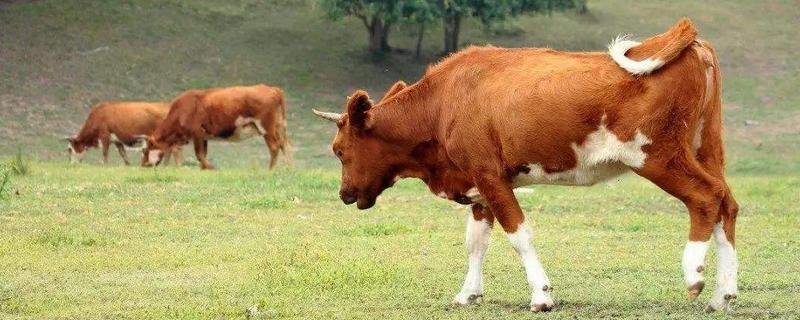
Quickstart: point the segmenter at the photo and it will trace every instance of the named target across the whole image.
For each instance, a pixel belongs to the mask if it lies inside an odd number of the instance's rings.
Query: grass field
[[[486,263],[486,297],[480,306],[452,307],[449,303],[459,289],[467,266],[463,243],[466,208],[432,197],[420,183],[406,180],[386,193],[373,210],[361,211],[342,205],[336,196],[339,175],[331,171],[282,169],[272,172],[244,168],[205,173],[193,168],[148,170],[136,168],[71,167],[34,162],[31,174],[13,180],[20,195],[0,204],[0,318],[222,318],[245,317],[247,308],[258,306],[258,318],[346,319],[403,318],[534,318],[561,319],[607,317],[687,319],[706,316],[700,303],[687,302],[679,263],[689,223],[682,204],[634,175],[593,188],[538,187],[520,198],[536,233],[535,243],[556,289],[557,311],[541,316],[527,312],[529,296],[520,262],[501,231],[495,230]],[[732,317],[784,319],[798,317],[796,306],[800,293],[800,239],[796,236],[800,218],[800,177],[739,177],[731,180],[742,207],[737,243],[740,260],[740,295]],[[709,259],[708,279],[713,279],[715,264]],[[711,296],[709,290],[700,297],[703,302]]]
[[[509,318],[542,319],[624,318],[633,319],[752,318],[799,319],[800,291],[800,90],[800,44],[796,31],[800,8],[794,1],[669,1],[591,0],[589,16],[571,13],[520,17],[489,33],[469,19],[464,27],[463,43],[550,47],[563,50],[602,50],[611,38],[622,32],[644,36],[662,31],[684,15],[693,18],[703,37],[716,45],[723,67],[726,136],[730,181],[742,209],[737,229],[740,264],[739,298],[732,314],[706,314],[701,311],[711,292],[716,267],[712,249],[708,259],[707,289],[698,302],[687,302],[680,263],[689,223],[683,204],[634,175],[591,188],[539,187],[519,197],[535,231],[535,244],[555,288],[556,312],[534,315],[525,310],[530,299],[521,264],[501,231],[494,232],[485,267],[485,299],[480,306],[454,307],[449,303],[461,286],[466,268],[464,243],[465,208],[434,197],[419,181],[404,181],[386,192],[371,211],[359,211],[338,201],[339,167],[328,146],[336,127],[312,118],[311,107],[341,110],[346,95],[361,87],[378,97],[395,80],[415,81],[441,48],[441,29],[426,35],[423,60],[401,53],[376,58],[366,55],[366,34],[358,20],[327,21],[311,0],[135,0],[113,1],[53,0],[0,0],[0,163],[7,163],[18,151],[31,161],[29,174],[11,176],[9,185],[0,188],[0,319],[223,318],[251,318],[346,319],[404,318],[471,319]],[[266,172],[267,149],[258,138],[236,144],[211,142],[210,159],[221,170],[203,173],[193,165],[191,147],[185,149],[189,167],[152,169],[98,166],[98,151],[91,152],[83,165],[66,166],[66,147],[58,138],[76,132],[93,103],[117,99],[168,100],[184,89],[258,82],[284,87],[289,99],[290,135],[297,149],[295,166]],[[402,26],[391,34],[391,45],[413,49],[414,34]],[[112,163],[122,162],[112,153]]]

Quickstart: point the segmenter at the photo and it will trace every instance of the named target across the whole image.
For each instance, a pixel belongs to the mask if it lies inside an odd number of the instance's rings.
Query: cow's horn
[[[343,116],[342,114],[329,112],[322,112],[315,109],[312,109],[313,113],[321,118],[334,122],[337,122],[341,120]]]

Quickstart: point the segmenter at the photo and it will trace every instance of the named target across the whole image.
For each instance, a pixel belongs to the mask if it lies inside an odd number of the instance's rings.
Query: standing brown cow
[[[102,151],[104,165],[108,162],[110,144],[114,144],[126,165],[129,165],[126,148],[137,144],[138,136],[151,134],[164,119],[169,111],[169,104],[162,102],[104,102],[99,104],[91,111],[78,134],[67,138],[71,164],[81,161],[86,151],[90,148],[99,146]],[[182,160],[181,149],[176,147],[170,154],[175,154],[176,165],[180,165]]]
[[[467,229],[468,271],[462,288],[453,301],[459,304],[470,304],[483,295],[482,263],[495,220],[499,223],[522,260],[530,289],[532,311],[549,311],[554,305],[550,281],[531,242],[533,235],[512,189],[531,184],[589,186],[632,170],[682,201],[688,209],[690,225],[682,263],[685,281],[690,298],[696,298],[704,287],[705,257],[712,234],[716,240],[718,261],[716,289],[707,308],[713,310],[727,309],[737,294],[737,261],[735,247],[735,229],[738,206],[725,179],[719,65],[714,49],[707,42],[697,39],[697,30],[687,18],[665,33],[639,42],[617,38],[609,47],[608,53],[577,53],[531,48],[508,49],[491,47],[465,49],[429,69],[421,80],[374,104],[363,90],[355,92],[348,100],[345,114],[315,112],[321,117],[336,122],[339,129],[331,148],[342,164],[341,200],[346,204],[357,203],[359,210],[372,207],[380,193],[402,177],[420,177],[434,193],[460,203],[473,203]]]
[[[291,162],[291,149],[286,132],[287,128],[286,106],[283,90],[265,85],[256,85],[200,90],[189,90],[173,100],[170,111],[165,120],[146,141],[142,162],[143,166],[152,166],[160,163],[165,150],[177,146],[193,142],[196,155],[202,169],[214,169],[206,158],[208,139],[216,139],[230,141],[240,141],[256,135],[262,136],[268,146],[270,154],[269,169],[276,165],[278,152],[282,151],[287,158],[287,162]]]

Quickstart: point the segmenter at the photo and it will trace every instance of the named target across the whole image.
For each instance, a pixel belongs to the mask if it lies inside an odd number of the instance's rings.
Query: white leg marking
[[[466,245],[468,256],[468,269],[462,289],[455,297],[453,302],[457,304],[466,305],[477,301],[482,296],[483,288],[483,276],[482,271],[485,254],[487,250],[492,229],[491,224],[486,220],[475,221],[473,217],[471,210],[468,216],[466,234]]]
[[[738,264],[735,249],[731,243],[727,240],[722,223],[717,223],[714,228],[714,236],[717,247],[718,268],[717,269],[717,287],[708,306],[716,310],[728,310],[730,306],[730,301],[735,298],[738,291],[737,286],[737,274]]]
[[[544,311],[550,309],[555,305],[550,295],[551,288],[549,279],[546,274],[534,248],[532,245],[532,234],[526,223],[522,222],[515,233],[509,233],[508,236],[512,246],[519,254],[526,271],[527,281],[532,292],[532,299],[530,305],[532,311]]]
[[[687,287],[691,287],[703,281],[703,272],[705,268],[704,262],[708,248],[708,242],[696,241],[687,241],[683,255],[682,266]]]

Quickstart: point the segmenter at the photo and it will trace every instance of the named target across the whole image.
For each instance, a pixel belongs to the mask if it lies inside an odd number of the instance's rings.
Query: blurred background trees
[[[444,39],[442,54],[448,54],[458,50],[462,21],[467,18],[477,18],[483,25],[488,26],[522,14],[549,13],[576,8],[582,13],[588,12],[587,0],[319,0],[322,9],[330,19],[336,20],[347,16],[351,16],[361,20],[368,31],[368,50],[373,53],[383,53],[391,51],[388,39],[391,27],[399,23],[411,25],[418,31],[415,53],[419,57],[423,38],[427,29],[433,26],[436,20],[440,20]]]

